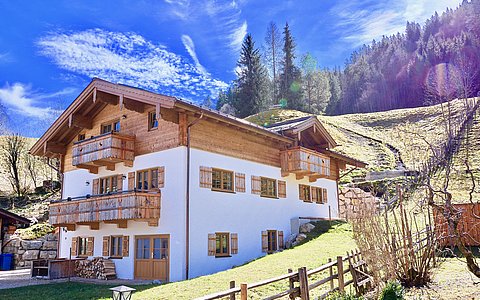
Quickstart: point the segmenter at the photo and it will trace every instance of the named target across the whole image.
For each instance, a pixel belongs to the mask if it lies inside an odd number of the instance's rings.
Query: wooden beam
[[[124,104],[124,98],[122,93],[119,97],[119,104],[120,110],[123,110]]]
[[[87,169],[90,173],[94,174],[98,174],[98,167],[96,166],[81,164],[75,166],[78,168],[85,169]]]
[[[179,123],[179,135],[180,145],[185,146],[187,145],[187,128],[188,124],[187,123],[187,116],[185,113],[181,112],[178,113]]]
[[[90,230],[99,230],[99,222],[79,222],[75,224],[80,225],[85,225],[90,227]]]
[[[146,220],[148,224],[148,226],[155,227],[159,226],[158,225],[158,218],[154,218],[156,219],[148,219]]]
[[[123,99],[123,103],[124,107],[128,110],[134,111],[140,113],[144,113],[145,109],[145,104],[141,102],[137,101],[124,97]]]
[[[97,91],[96,86],[93,90],[93,103],[95,103],[97,99]]]
[[[105,104],[117,105],[119,101],[119,97],[115,95],[109,94],[104,92],[98,91],[97,93],[96,100],[100,102],[107,103]]]
[[[91,118],[85,117],[78,115],[71,114],[69,117],[69,120],[68,125],[71,129],[71,127],[76,127],[84,129],[92,129],[93,127],[93,123]]]
[[[156,119],[159,120],[161,119],[160,105],[158,102],[155,107],[156,107]]]
[[[107,170],[111,171],[115,171],[115,163],[111,162],[113,163],[107,162],[101,162],[101,164],[105,166]]]
[[[47,141],[44,145],[44,153],[51,152],[49,153],[61,154],[65,155],[66,153],[66,146],[62,144],[53,142],[49,142]]]
[[[67,231],[75,231],[76,229],[76,224],[52,224],[56,227],[63,227],[67,229]]]

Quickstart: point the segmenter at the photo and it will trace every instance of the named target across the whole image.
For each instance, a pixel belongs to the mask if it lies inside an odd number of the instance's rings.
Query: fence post
[[[241,289],[241,300],[247,300],[247,297],[248,287],[246,283],[243,283],[240,285]]]
[[[231,300],[235,300],[235,292],[234,292],[230,294],[229,299]],[[230,288],[235,288],[235,281],[230,281]]]
[[[334,287],[334,282],[333,277],[330,281],[330,290],[333,291]],[[331,267],[333,266],[329,267],[329,277],[332,277],[333,275],[333,267]],[[332,261],[332,260],[330,257],[328,260],[328,263],[331,263]]]
[[[293,289],[294,287],[294,282],[293,278],[289,278],[289,289]],[[293,271],[292,269],[288,269],[288,273],[292,273]]]
[[[344,282],[344,274],[343,257],[341,256],[337,256],[337,264],[338,282],[339,290],[340,292],[344,292],[345,287]]]
[[[308,279],[306,267],[303,267],[298,269],[299,276],[300,298],[303,300],[308,300],[310,299],[309,296]]]

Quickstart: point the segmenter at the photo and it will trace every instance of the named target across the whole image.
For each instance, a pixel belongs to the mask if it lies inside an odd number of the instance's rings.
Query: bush
[[[379,300],[400,300],[404,299],[403,294],[403,288],[401,284],[399,282],[395,281],[391,281],[387,283],[387,285],[383,289],[380,295]]]
[[[19,229],[15,232],[24,240],[32,240],[37,238],[42,237],[49,233],[53,232],[55,229],[54,227],[46,223],[42,223],[44,224],[36,224],[27,228],[23,229]]]

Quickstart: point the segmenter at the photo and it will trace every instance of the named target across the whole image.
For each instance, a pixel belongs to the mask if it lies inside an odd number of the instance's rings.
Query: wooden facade
[[[160,217],[161,197],[160,193],[131,192],[108,195],[97,196],[81,200],[63,201],[50,204],[49,219],[51,225],[65,227],[73,229],[77,225],[90,225],[90,229],[98,229],[100,222],[111,223],[115,223],[120,227],[126,227],[126,221],[129,220],[143,221],[147,222],[152,226],[157,226]]]
[[[286,176],[290,173],[296,174],[299,180],[305,176],[309,176],[310,181],[314,181],[318,178],[327,178],[331,176],[330,158],[327,156],[313,150],[301,147],[295,147],[280,152],[281,168],[282,176]]]
[[[480,246],[480,217],[480,204],[478,203],[470,204],[472,203],[467,203],[463,204],[453,204],[454,208],[458,210],[461,214],[461,215],[457,229],[461,234],[462,243],[466,246],[473,246],[477,247]],[[434,231],[438,241],[441,246],[455,246],[455,242],[452,237],[453,235],[450,231],[446,220],[441,211],[434,209],[433,211],[435,226]]]

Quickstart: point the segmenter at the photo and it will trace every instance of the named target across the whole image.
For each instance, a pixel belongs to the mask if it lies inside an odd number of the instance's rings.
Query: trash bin
[[[0,270],[2,270],[3,260],[3,255],[5,254],[0,254]]]
[[[2,253],[2,257],[1,262],[2,260],[1,266],[1,270],[5,271],[7,270],[11,270],[13,265],[13,254],[9,253],[4,253],[3,255]]]

